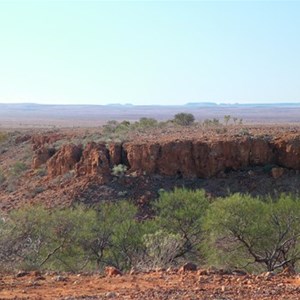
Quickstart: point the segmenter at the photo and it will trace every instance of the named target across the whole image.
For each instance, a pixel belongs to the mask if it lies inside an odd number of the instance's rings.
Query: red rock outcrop
[[[112,143],[108,146],[110,161],[110,166],[113,167],[114,165],[118,165],[122,163],[122,144],[118,143]]]
[[[48,162],[48,174],[51,176],[59,175],[72,169],[76,169],[77,176],[99,176],[103,178],[103,182],[107,182],[110,178],[111,169],[114,165],[123,164],[127,165],[129,172],[152,174],[158,174],[168,176],[175,176],[209,178],[223,172],[242,169],[250,166],[274,164],[285,168],[300,169],[300,135],[292,135],[274,139],[267,139],[263,137],[254,137],[228,136],[221,139],[185,139],[181,140],[177,139],[160,141],[161,142],[127,142],[123,144],[113,143],[107,146],[103,143],[97,144],[93,142],[87,145],[83,152],[80,147],[73,145],[68,145],[61,148]]]
[[[281,137],[277,139],[274,140],[274,144],[276,153],[276,160],[277,164],[283,167],[294,169],[300,169],[300,136],[299,134],[295,134],[291,136],[287,138],[288,137]]]
[[[90,176],[98,176],[103,184],[109,181],[111,177],[111,173],[109,155],[109,151],[105,144],[97,144],[94,142],[90,142],[92,143],[88,143],[83,152],[80,161],[76,165],[76,170],[77,176],[89,175]]]
[[[59,151],[48,160],[47,165],[48,175],[51,177],[55,177],[55,176],[64,174],[69,171],[74,169],[76,164],[77,163],[78,163],[80,159],[82,154],[82,150],[80,146],[77,146],[73,144],[69,144],[62,146],[62,147]]]
[[[51,134],[40,134],[34,135],[31,137],[31,141],[33,145],[33,150],[34,150],[38,149],[46,144],[50,144],[49,145],[63,138],[63,135],[58,133],[53,133]]]
[[[35,169],[39,168],[41,165],[45,163],[55,154],[56,150],[53,148],[48,148],[43,146],[41,147],[35,151],[32,162],[32,168]]]
[[[23,135],[16,137],[15,142],[16,144],[20,144],[24,142],[26,142],[31,139],[31,135],[26,134],[24,135]]]
[[[157,173],[163,175],[171,176],[176,175],[181,175],[185,177],[210,177],[215,175],[222,171],[229,169],[237,170],[252,165],[262,165],[270,163],[274,161],[274,157],[271,144],[263,140],[247,138],[237,139],[232,138],[225,140],[208,141],[190,140],[178,140],[160,143],[151,144],[147,143],[126,143],[122,146],[127,155],[127,159],[130,167],[130,171],[144,171],[149,174]]]

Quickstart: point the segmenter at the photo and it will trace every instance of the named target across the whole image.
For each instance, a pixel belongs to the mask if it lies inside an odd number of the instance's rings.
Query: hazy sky
[[[73,103],[99,104],[114,103],[153,104],[181,104],[199,101],[228,102],[300,102],[300,2],[242,1],[229,2],[145,1],[126,2],[102,1],[0,1],[0,102]]]

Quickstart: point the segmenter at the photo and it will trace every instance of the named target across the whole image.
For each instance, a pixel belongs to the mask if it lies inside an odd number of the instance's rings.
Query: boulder
[[[108,277],[122,276],[122,272],[116,268],[111,266],[106,266],[104,272],[105,270],[105,275]]]
[[[186,263],[182,266],[180,267],[179,272],[182,273],[189,271],[197,271],[197,265],[193,263],[189,262],[187,263]]]

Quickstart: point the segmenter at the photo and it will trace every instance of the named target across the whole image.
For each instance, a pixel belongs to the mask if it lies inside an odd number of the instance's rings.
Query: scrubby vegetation
[[[27,169],[27,168],[26,164],[20,161],[16,161],[18,162],[15,162],[11,168],[11,170],[10,170],[12,175],[17,176],[18,176]]]
[[[113,166],[112,171],[112,175],[119,177],[125,176],[123,175],[125,174],[127,170],[127,166],[122,164],[117,165]]]
[[[206,226],[208,234],[208,241],[210,238],[210,256],[213,252],[214,257],[212,261],[219,259],[222,264],[229,265],[239,264],[241,266],[265,267],[269,272],[281,268],[290,267],[294,268],[297,262],[300,258],[300,244],[299,240],[300,234],[300,199],[286,195],[282,195],[276,200],[268,199],[264,200],[236,194],[228,198],[216,201],[209,209],[206,219]],[[218,244],[223,246],[217,248]],[[211,251],[211,249],[216,249],[216,251]]]
[[[127,138],[127,135],[131,132],[144,132],[150,129],[160,128],[165,126],[168,123],[164,122],[158,122],[156,119],[143,117],[138,121],[132,122],[125,120],[121,122],[118,122],[114,120],[108,121],[106,125],[103,126],[103,133],[106,140],[118,140],[122,141]]]
[[[0,132],[0,143],[4,142],[7,138],[7,134],[3,132]]]
[[[4,182],[6,178],[5,177],[3,170],[0,168],[0,185]]]
[[[137,219],[138,212],[136,207],[128,201],[104,202],[93,208],[78,206],[71,208],[48,210],[42,206],[26,207],[11,212],[0,219],[0,258],[2,270],[27,269],[40,269],[73,271],[102,269],[107,265],[112,265],[124,270],[134,267],[138,269],[145,269],[175,265],[187,261],[227,268],[242,268],[253,271],[267,270],[272,271],[286,268],[297,268],[300,257],[300,199],[282,194],[277,200],[256,198],[246,195],[235,194],[222,199],[210,200],[203,190],[192,191],[184,189],[176,189],[172,192],[162,191],[158,200],[154,202],[153,208],[154,214],[152,218],[142,221]]]
[[[174,115],[172,119],[165,121],[159,121],[153,118],[145,117],[140,118],[139,121],[131,122],[127,120],[120,122],[113,120],[108,121],[103,127],[103,138],[107,141],[115,140],[116,141],[123,141],[127,139],[130,133],[146,133],[150,131],[161,129],[161,130],[178,128],[185,127],[189,127],[193,126],[200,129],[205,129],[209,128],[214,129],[220,134],[220,128],[227,129],[223,126],[234,125],[243,125],[243,119],[239,119],[230,115],[225,115],[222,123],[219,118],[206,119],[202,121],[196,121],[194,115],[190,113],[186,113],[182,112]]]

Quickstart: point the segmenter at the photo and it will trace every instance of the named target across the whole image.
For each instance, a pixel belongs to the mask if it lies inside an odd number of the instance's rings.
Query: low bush
[[[212,119],[205,119],[203,122],[203,126],[207,127],[211,127],[220,126],[221,124],[219,120],[220,119],[214,118]]]
[[[188,261],[225,268],[243,267],[249,271],[280,270],[284,268],[297,269],[300,258],[300,199],[287,195],[282,195],[277,199],[266,199],[254,198],[248,195],[235,194],[222,199],[211,200],[206,197],[203,190],[176,189],[172,192],[161,191],[159,199],[155,201],[153,209],[155,213],[150,220],[137,221],[138,209],[128,201],[104,202],[93,208],[78,206],[71,208],[48,210],[42,206],[27,206],[0,217],[0,264],[2,270],[10,270],[23,269],[27,270],[42,269],[64,271],[101,270],[107,265],[112,265],[125,271],[133,267],[140,269],[150,269],[175,265]]]
[[[121,141],[126,139],[129,133],[134,132],[146,132],[153,129],[166,127],[167,123],[165,122],[158,122],[156,119],[143,117],[138,121],[132,123],[126,120],[122,121],[123,122],[118,122],[114,120],[108,121],[103,127],[103,133],[106,138],[111,140],[111,139],[115,140],[116,139],[121,140]]]
[[[0,167],[0,186],[6,179],[6,178],[2,169]]]
[[[188,126],[193,124],[195,120],[195,118],[193,114],[189,113],[179,113],[175,115],[173,121],[175,124],[183,126]]]
[[[2,132],[0,132],[0,143],[1,143],[7,140],[8,137],[6,133]]]
[[[156,218],[154,219],[158,227],[168,233],[171,234],[179,235],[183,242],[176,256],[177,258],[182,257],[193,259],[197,259],[201,258],[200,246],[204,236],[202,228],[202,222],[207,210],[209,206],[209,201],[205,194],[204,190],[198,190],[194,191],[185,189],[176,189],[172,192],[162,192],[158,200],[154,205],[156,212]]]
[[[127,170],[127,166],[122,164],[118,164],[120,165],[114,165],[112,169],[112,175],[120,177],[123,177],[125,174]]]
[[[160,229],[153,233],[145,234],[143,237],[143,245],[145,250],[143,258],[141,261],[140,266],[143,269],[154,269],[162,267],[167,267],[173,263],[181,252],[184,242],[182,237],[178,234],[170,233],[162,229]]]
[[[11,169],[11,174],[15,176],[18,176],[27,169],[27,167],[25,163],[19,161],[15,163],[14,164],[11,168],[10,171]]]
[[[208,257],[213,258],[210,262],[216,262],[231,267],[237,266],[255,269],[266,269],[270,271],[286,267],[295,268],[297,262],[300,258],[300,200],[287,195],[282,195],[276,200],[264,200],[246,195],[235,194],[225,199],[219,199],[212,204],[208,211],[205,227],[207,234]]]

